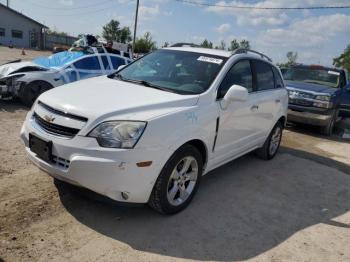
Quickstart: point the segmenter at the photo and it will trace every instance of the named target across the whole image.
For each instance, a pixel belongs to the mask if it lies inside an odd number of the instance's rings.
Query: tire
[[[54,87],[50,83],[43,81],[34,81],[22,87],[19,92],[18,96],[22,103],[28,107],[31,107],[39,95]]]
[[[202,174],[203,168],[203,161],[200,153],[193,145],[185,145],[180,148],[172,155],[163,168],[154,186],[148,203],[151,208],[163,214],[173,214],[181,211],[190,203],[198,188]],[[186,169],[187,165],[189,169]]]
[[[339,110],[335,110],[335,112],[334,112],[332,117],[328,124],[325,126],[321,127],[321,133],[326,136],[331,136],[333,133],[334,127],[337,120],[339,114]]]
[[[269,135],[265,142],[263,146],[257,150],[256,149],[256,154],[257,154],[259,158],[266,160],[271,160],[277,154],[280,144],[282,138],[283,126],[281,122],[280,121],[276,123],[276,124]]]

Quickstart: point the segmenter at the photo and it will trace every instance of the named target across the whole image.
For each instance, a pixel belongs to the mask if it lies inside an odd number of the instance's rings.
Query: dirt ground
[[[8,62],[20,59],[23,61],[27,61],[40,56],[47,56],[52,54],[52,52],[48,51],[24,50],[26,55],[22,55],[22,49],[17,48],[13,48],[11,49],[5,46],[0,46],[0,65]]]
[[[26,159],[23,146],[19,138],[19,132],[27,110],[15,102],[0,102],[0,135],[1,139],[0,154],[1,158],[0,167],[0,261],[173,261],[177,260],[224,261],[249,260],[254,261],[350,261],[350,144],[337,138],[325,139],[314,132],[308,133],[304,129],[289,128],[284,134],[282,150],[274,160],[265,162],[249,155],[227,164],[205,176],[194,200],[185,211],[170,217],[159,215],[146,206],[134,207],[123,207],[93,193],[60,183],[54,183],[53,179],[34,166]]]

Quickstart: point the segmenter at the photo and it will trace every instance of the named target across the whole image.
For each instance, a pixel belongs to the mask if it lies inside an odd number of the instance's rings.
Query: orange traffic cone
[[[22,52],[21,53],[22,55],[26,55],[25,50],[26,49],[22,48]]]

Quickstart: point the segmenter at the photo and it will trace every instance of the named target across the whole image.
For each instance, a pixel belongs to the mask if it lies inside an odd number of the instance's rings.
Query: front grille
[[[56,135],[70,137],[74,137],[79,131],[79,129],[72,128],[59,125],[48,122],[42,118],[34,112],[33,117],[36,123],[43,129],[47,132]]]
[[[88,120],[88,118],[80,116],[79,116],[72,114],[63,112],[59,110],[55,109],[44,103],[40,101],[38,101],[38,105],[42,106],[44,108],[50,112],[55,114],[59,115],[73,119],[85,122],[89,121]]]
[[[299,99],[294,99],[290,98],[289,101],[290,104],[305,106],[312,106],[313,104],[313,102],[307,100]]]

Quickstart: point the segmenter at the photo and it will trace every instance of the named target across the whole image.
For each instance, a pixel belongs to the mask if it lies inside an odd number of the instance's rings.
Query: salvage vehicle
[[[342,69],[331,68],[318,65],[303,65],[300,64],[292,66],[284,71],[283,75],[289,95],[288,122],[302,123],[321,127],[321,132],[329,137],[332,133],[336,122],[340,116],[347,116],[350,112],[350,90],[345,86],[349,83],[346,71]]]
[[[272,159],[277,153],[286,121],[288,102],[288,97],[280,71],[273,65],[268,57],[251,50],[239,49],[232,53],[221,50],[187,47],[161,49],[148,54],[110,75],[85,80],[50,90],[39,97],[28,114],[21,130],[21,137],[24,142],[26,151],[31,161],[56,179],[86,188],[118,201],[134,203],[147,203],[156,210],[166,215],[178,212],[187,206],[198,189],[202,175],[228,162],[254,150],[262,159]]]
[[[132,61],[129,53],[125,53],[114,49],[113,53],[102,46],[91,46],[78,51],[65,51],[54,54],[48,57],[41,57],[29,62],[19,62],[17,61],[0,66],[0,98],[5,98],[10,99],[18,97],[26,106],[30,107],[38,96],[42,93],[52,88],[83,79],[112,73],[120,66],[130,63]]]

